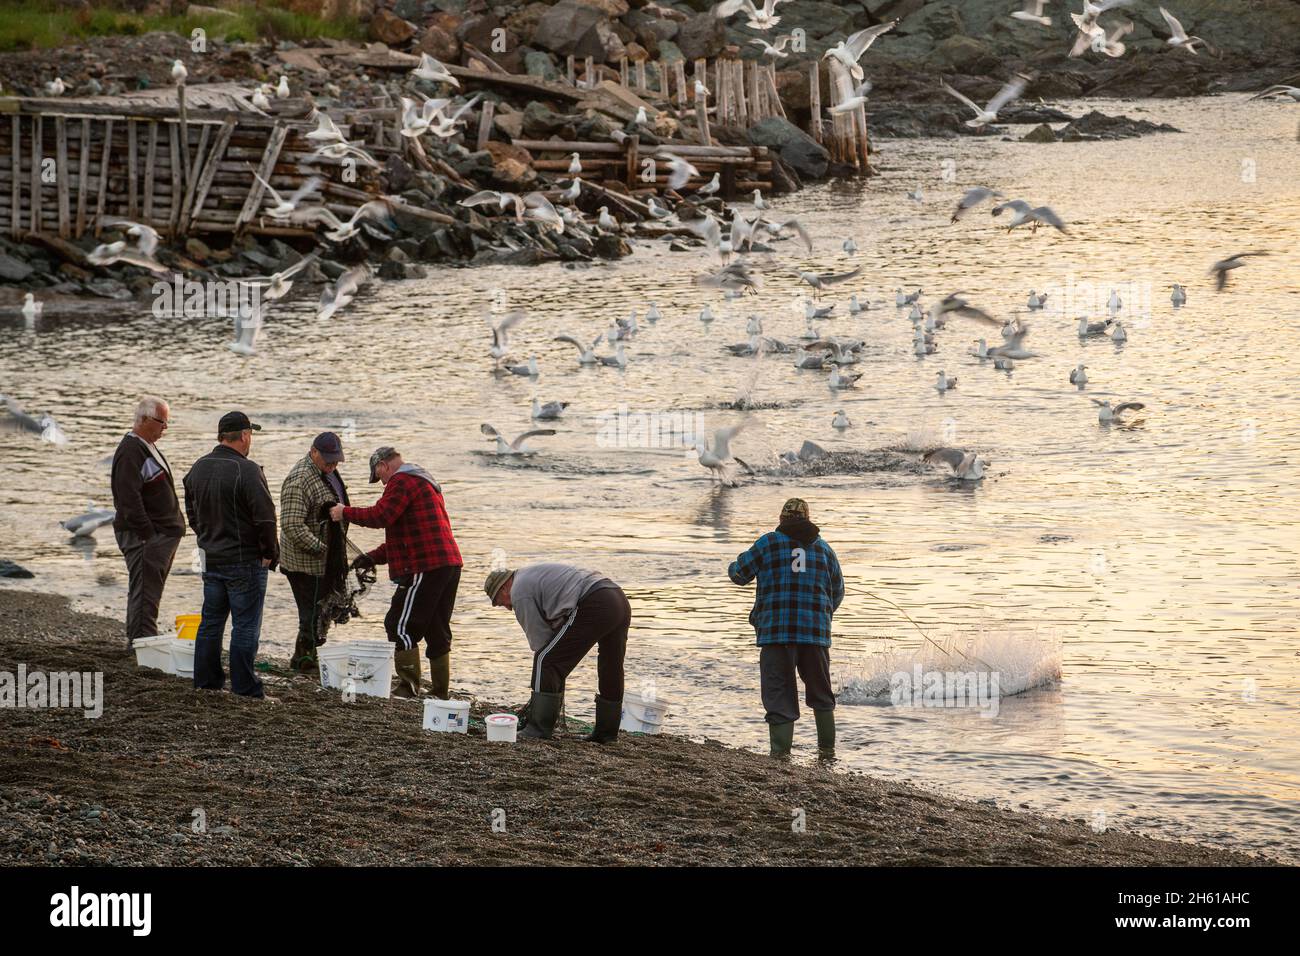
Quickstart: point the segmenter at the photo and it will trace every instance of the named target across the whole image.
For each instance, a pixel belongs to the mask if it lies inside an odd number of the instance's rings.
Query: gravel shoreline
[[[0,858],[5,865],[980,865],[1241,866],[1272,862],[1245,854],[1110,831],[1098,835],[1086,825],[942,797],[915,788],[813,766],[778,763],[760,755],[671,736],[622,737],[616,746],[602,747],[570,739],[489,746],[483,738],[482,714],[498,708],[474,701],[475,726],[468,736],[424,733],[418,704],[363,698],[350,704],[306,678],[289,678],[283,661],[269,661],[275,706],[192,690],[186,681],[134,666],[115,619],[73,612],[63,597],[8,590],[0,592],[0,671],[103,671],[104,713],[96,720],[70,710],[7,709],[0,719]],[[807,830],[793,833],[794,811],[802,809]],[[197,809],[206,817],[206,833],[194,833]]]

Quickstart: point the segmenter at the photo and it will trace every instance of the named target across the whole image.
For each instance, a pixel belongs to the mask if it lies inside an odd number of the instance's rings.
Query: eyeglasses
[[[166,430],[169,426],[169,422],[155,417],[151,415],[146,415],[145,417],[161,425]]]

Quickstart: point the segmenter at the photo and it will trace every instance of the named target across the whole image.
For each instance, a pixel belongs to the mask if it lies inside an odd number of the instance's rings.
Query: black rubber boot
[[[786,722],[782,723],[768,723],[771,749],[771,756],[779,758],[787,757],[791,754],[794,730],[794,722]]]
[[[592,733],[583,738],[587,741],[602,743],[612,743],[617,740],[622,714],[622,702],[610,701],[598,695],[595,698],[596,711],[594,728]]]
[[[551,739],[560,713],[562,698],[561,693],[533,692],[528,707],[528,714],[525,725],[519,732],[519,736],[528,738]]]
[[[450,656],[449,652],[429,660],[430,676],[432,687],[431,696],[440,700],[449,700],[450,664],[449,660]]]
[[[815,716],[819,753],[823,757],[833,756],[835,749],[836,731],[834,711],[828,710],[813,711]]]

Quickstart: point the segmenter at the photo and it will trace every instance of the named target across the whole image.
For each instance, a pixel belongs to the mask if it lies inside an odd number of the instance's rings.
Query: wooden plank
[[[30,199],[31,217],[30,222],[32,231],[41,231],[41,205],[42,199],[41,176],[43,123],[41,115],[36,115],[34,120],[30,178],[31,194]]]
[[[734,88],[736,93],[736,99],[739,123],[744,129],[749,127],[749,110],[745,92],[744,77],[744,63],[739,60],[733,60],[732,67]]]
[[[156,122],[150,121],[146,154],[143,214],[146,220],[152,220],[154,207],[155,169],[157,150],[158,128]]]
[[[11,179],[11,235],[17,239],[22,233],[20,214],[21,192],[21,117],[15,113],[11,118],[11,144],[10,157]]]
[[[866,175],[870,173],[869,157],[870,153],[870,147],[866,113],[864,104],[860,104],[855,111],[855,123],[857,130],[857,141],[862,172]]]
[[[588,89],[595,89],[598,84],[595,74],[593,59],[591,56],[586,56],[584,62],[584,76],[586,85]]]
[[[685,112],[687,101],[687,89],[684,60],[677,60],[673,62],[674,72],[674,76],[677,88],[677,106],[679,111]]]
[[[181,207],[181,212],[178,222],[178,229],[182,235],[188,231],[190,216],[190,212],[197,183],[198,170],[203,168],[210,135],[210,127],[205,126],[200,135],[197,152],[192,169],[187,172],[188,178],[184,197]],[[184,127],[181,134],[184,135]]]
[[[634,135],[627,138],[625,142],[626,152],[626,172],[625,183],[629,189],[636,188],[639,162],[639,135]]]
[[[232,115],[226,122],[218,133],[210,153],[199,177],[192,204],[189,208],[188,215],[191,221],[198,218],[224,154],[236,125],[236,120]]]
[[[98,191],[96,203],[94,236],[99,239],[102,228],[102,219],[104,215],[110,167],[110,160],[114,119],[110,117],[105,120],[104,144],[98,180]]]
[[[619,68],[620,84],[626,88],[629,84],[628,57],[622,56],[619,63]]]
[[[180,140],[180,131],[176,123],[167,123],[171,166],[170,215],[168,221],[168,234],[174,239],[177,235],[184,189]]]
[[[636,60],[636,84],[638,91],[647,91],[646,74],[646,62],[644,58]]]
[[[69,184],[71,176],[68,166],[68,149],[65,117],[56,117],[56,163],[58,214],[58,234],[61,239],[68,239],[71,233]]]
[[[809,132],[818,143],[822,143],[821,103],[820,94],[820,72],[818,60],[812,60],[809,66],[809,75],[810,91],[809,95],[810,123]]]
[[[189,129],[186,99],[186,85],[182,82],[177,84],[178,107],[180,126],[180,143],[182,152],[183,180],[186,185],[192,183],[192,176],[189,149]]]
[[[493,124],[495,103],[489,100],[483,103],[476,140],[476,150],[481,151],[485,149],[490,137]],[[573,58],[570,57],[570,64]]]
[[[127,217],[133,220],[138,216],[138,194],[137,129],[138,121],[130,118],[127,123],[128,159],[128,186]]]
[[[575,58],[573,54],[569,54],[566,59],[566,75],[567,81],[570,86],[576,86],[575,65]]]
[[[767,72],[768,88],[776,115],[778,115],[782,118],[786,118],[786,113],[780,98],[775,75],[776,71],[775,64],[769,64]]]
[[[85,234],[86,214],[89,192],[89,178],[92,147],[92,122],[90,118],[83,118],[81,122],[81,134],[79,144],[79,169],[76,220],[74,236],[79,239]]]
[[[269,138],[257,172],[264,180],[268,177],[275,164],[288,133],[287,127],[280,122],[273,130]],[[241,232],[243,227],[254,217],[260,205],[264,190],[261,182],[253,178],[248,194],[236,220],[235,227],[236,234]]]

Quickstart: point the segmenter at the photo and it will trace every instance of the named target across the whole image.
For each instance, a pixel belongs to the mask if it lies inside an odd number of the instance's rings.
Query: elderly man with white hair
[[[169,409],[166,402],[155,396],[143,396],[136,406],[134,425],[119,443],[112,460],[111,484],[116,514],[113,524],[116,540],[124,556],[128,571],[128,596],[126,620],[126,634],[129,649],[136,638],[156,635],[158,611],[167,577],[186,525],[175,490],[171,467],[156,445],[169,426]]]

